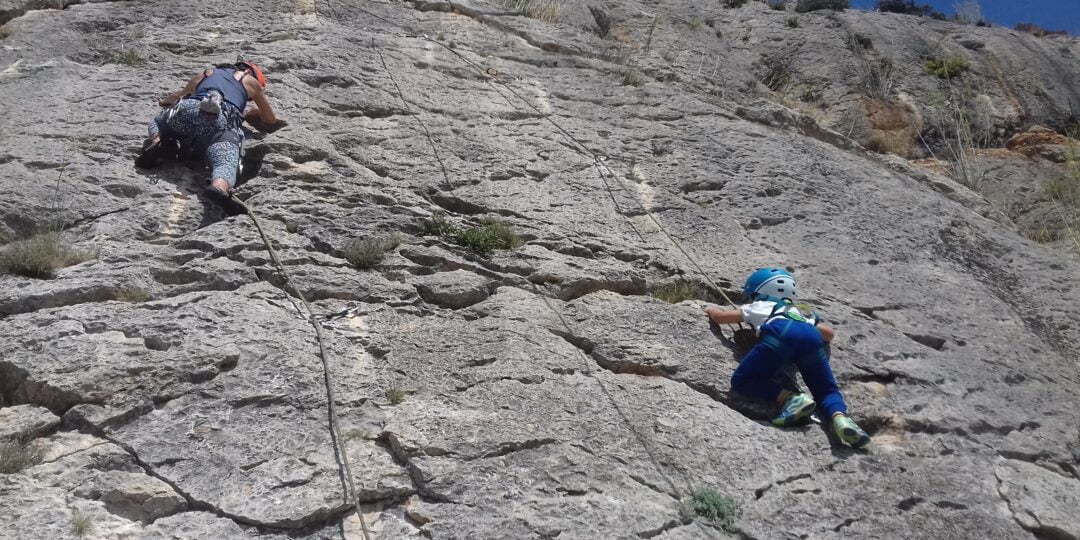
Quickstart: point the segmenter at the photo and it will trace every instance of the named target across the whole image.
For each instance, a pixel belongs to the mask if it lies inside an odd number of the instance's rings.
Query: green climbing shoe
[[[841,414],[833,416],[833,423],[834,431],[841,441],[855,448],[861,448],[867,445],[870,441],[870,437],[852,420],[848,416]]]
[[[794,426],[805,422],[814,411],[816,407],[816,403],[806,394],[801,393],[793,395],[787,399],[779,413],[771,422],[774,426],[783,427]]]

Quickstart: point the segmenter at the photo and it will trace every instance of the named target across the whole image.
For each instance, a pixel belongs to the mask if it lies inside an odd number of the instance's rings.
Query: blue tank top
[[[237,70],[233,68],[214,68],[213,73],[200,82],[192,97],[203,98],[207,96],[209,90],[216,89],[221,93],[224,101],[232,105],[242,113],[245,109],[248,99],[248,95],[242,83],[234,78],[234,74]]]

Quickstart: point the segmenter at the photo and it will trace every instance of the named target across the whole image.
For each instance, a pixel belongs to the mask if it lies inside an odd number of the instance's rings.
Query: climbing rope
[[[328,354],[322,327],[316,317],[312,308],[300,290],[293,283],[289,274],[282,263],[256,216],[249,206],[234,195],[230,195],[232,201],[242,208],[251,219],[259,234],[274,264],[284,279],[283,292],[293,301],[288,291],[289,286],[306,309],[300,313],[314,327],[318,343],[323,371],[323,380],[327,396],[329,424],[331,436],[339,466],[339,474],[344,477],[345,503],[355,505],[356,513],[360,522],[364,539],[371,540],[370,533],[361,509],[359,494],[355,487],[345,441],[341,434],[336,407],[336,398],[329,369]]]
[[[383,67],[390,79],[407,113],[415,119],[425,134],[434,154],[435,158],[439,164],[448,190],[453,190],[453,186],[444,162],[441,157],[433,138],[425,123],[421,120],[418,114],[414,114],[405,98],[401,89],[393,75],[392,71],[387,66],[384,56],[379,48],[375,44],[374,37],[371,40],[371,46],[377,52]]]
[[[580,348],[575,349],[585,368],[582,372],[594,380],[631,433],[645,452],[657,473],[669,486],[674,497],[681,500],[684,491],[677,486],[661,464],[654,446],[644,434],[636,427],[605,383],[593,373],[588,358]],[[533,291],[543,302],[548,310],[552,312],[568,335],[575,335],[573,330],[561,312],[555,308],[546,294],[541,291],[535,283],[530,282]],[[603,173],[604,167],[598,157],[594,153],[588,152],[592,155],[596,168],[607,186],[606,177]],[[438,148],[423,122],[417,119],[423,127],[437,159],[439,159]],[[588,151],[580,141],[556,123],[551,122],[580,147]],[[384,67],[393,82],[393,76],[385,62],[382,53],[376,48]],[[402,103],[406,102],[400,88],[395,82]],[[444,166],[443,170],[448,185],[452,185],[448,177],[448,173]],[[690,479],[683,478],[687,485],[691,485]],[[513,252],[520,259],[524,259],[520,253]],[[493,70],[483,71],[489,76]],[[608,191],[614,202],[614,197],[610,189]],[[635,228],[644,243],[646,241]],[[543,116],[547,117],[538,111]]]
[[[620,186],[636,204],[643,214],[647,215],[659,230],[690,263],[713,288],[733,307],[738,306],[686,250],[681,244],[663,225],[651,210],[646,206],[620,182]],[[508,83],[499,81],[501,86],[543,118],[590,156],[607,188],[608,184],[603,170],[607,169],[610,173],[610,168],[603,164],[599,156],[589,148],[579,139],[531,102],[511,87]],[[488,75],[489,71],[466,57],[456,50],[426,35],[414,36],[440,46],[450,52],[456,57],[476,70],[494,89],[497,80]],[[641,238],[641,233],[635,230]]]

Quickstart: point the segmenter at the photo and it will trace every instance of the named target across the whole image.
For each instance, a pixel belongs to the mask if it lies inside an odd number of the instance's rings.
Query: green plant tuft
[[[702,297],[696,284],[682,280],[678,280],[659,286],[653,290],[652,294],[655,298],[673,304],[688,300]]]
[[[138,287],[127,287],[117,290],[114,295],[114,298],[119,301],[131,303],[140,303],[150,300],[150,294],[145,289]]]
[[[14,274],[37,279],[52,279],[57,269],[86,261],[97,257],[94,253],[75,249],[66,243],[58,232],[51,231],[37,234],[25,239],[15,241],[0,249],[0,273]]]
[[[32,441],[29,436],[19,436],[14,439],[0,442],[0,474],[13,474],[41,463],[44,456],[44,450]]]
[[[704,19],[699,16],[695,15],[690,18],[688,22],[688,26],[693,30],[700,29],[704,24]]]
[[[925,67],[927,73],[931,74],[943,79],[951,79],[961,74],[969,69],[969,64],[963,58],[954,56],[948,57],[929,59]]]
[[[111,62],[128,66],[139,66],[147,63],[147,59],[143,57],[134,49],[125,49],[120,51],[114,52],[111,58]]]
[[[714,523],[729,532],[734,532],[735,521],[739,515],[739,509],[738,502],[732,497],[721,494],[714,490],[706,488],[699,490],[692,495],[691,506],[695,514]]]
[[[848,0],[798,0],[794,11],[802,13],[828,9],[833,10],[844,10],[851,6]]]
[[[646,81],[643,75],[636,70],[631,69],[624,72],[622,85],[627,86],[639,87],[644,85]]]
[[[78,509],[72,509],[72,533],[77,537],[83,537],[90,533],[93,529],[93,520],[92,516],[83,513]]]
[[[721,4],[725,7],[730,8],[736,8],[741,7],[746,4],[747,0],[721,0]]]
[[[800,23],[798,17],[793,17],[786,18],[785,22],[786,26],[790,28],[800,28]]]
[[[457,227],[447,219],[445,213],[434,213],[431,218],[425,219],[421,222],[421,234],[425,236],[434,236],[447,237],[451,236],[457,232]]]
[[[430,236],[440,236],[479,254],[487,254],[496,249],[513,249],[519,247],[522,243],[520,238],[511,227],[500,220],[492,218],[485,218],[480,220],[480,225],[463,229],[451,224],[442,214],[437,214],[422,223],[423,234]]]
[[[406,395],[405,391],[396,387],[386,389],[385,396],[388,401],[391,405],[397,405],[402,403],[405,399]]]
[[[399,246],[401,242],[400,236],[395,235],[371,237],[362,239],[352,239],[344,246],[344,257],[355,267],[361,269],[369,269],[380,263],[385,254]]]
[[[500,221],[492,219],[483,219],[480,226],[467,228],[456,233],[454,240],[460,245],[480,254],[486,254],[496,249],[513,249],[520,246],[522,242],[512,228]]]

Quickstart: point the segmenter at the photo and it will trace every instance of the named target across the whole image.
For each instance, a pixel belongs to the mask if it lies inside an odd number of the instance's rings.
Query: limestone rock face
[[[41,436],[60,425],[61,419],[45,408],[32,405],[18,405],[0,409],[0,440],[10,440],[24,438],[33,438]]]
[[[907,156],[921,157],[913,138],[946,83],[924,70],[928,56],[961,55],[1000,143],[1031,123],[1058,130],[1069,103],[1080,103],[1076,40],[854,10],[801,14],[797,29],[763,4],[608,2],[509,12],[503,2],[188,2],[182,11],[164,0],[69,4],[3,3],[0,78],[0,99],[0,251],[44,228],[94,256],[43,279],[0,273],[0,440],[5,451],[41,452],[0,480],[0,536],[18,538],[186,538],[361,538],[365,525],[376,538],[1074,538],[1080,467],[1080,324],[1080,256],[1063,243],[1042,245],[1023,237],[1046,207],[1030,174],[1061,171],[1048,148],[1069,143],[1035,130],[1008,149],[994,150],[983,184],[968,186],[948,177],[945,161],[913,162],[864,150],[871,134],[885,147],[902,138]],[[846,449],[823,423],[782,430],[769,426],[770,404],[749,403],[731,392],[732,328],[709,327],[702,308],[736,295],[749,271],[787,265],[800,277],[802,299],[838,330],[830,361],[854,417],[874,438],[866,451]],[[207,65],[231,62],[240,54],[266,67],[269,101],[288,125],[273,133],[249,133],[238,197],[253,209],[294,286],[309,300],[325,332],[329,375],[351,478],[344,478],[329,427],[327,391],[316,337],[248,215],[232,215],[202,193],[209,171],[199,162],[171,162],[147,171],[132,165],[157,101]],[[481,255],[457,244],[452,234],[490,219],[512,226],[524,245]],[[883,55],[896,65],[892,101],[870,102],[853,72]],[[403,240],[372,269],[358,270],[343,257],[352,240],[393,234]],[[731,498],[730,522],[696,516],[691,499],[707,488]],[[875,116],[863,138],[846,116],[855,109]],[[790,78],[773,71],[780,57],[792,59]],[[606,12],[604,38],[589,7]],[[694,299],[661,293],[680,283]]]

